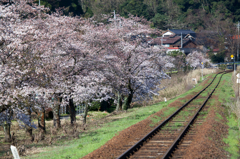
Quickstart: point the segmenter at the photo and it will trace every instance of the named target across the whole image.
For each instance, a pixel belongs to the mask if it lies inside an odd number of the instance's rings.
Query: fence
[[[83,115],[84,112],[86,107],[85,104],[79,104],[77,105],[76,106],[76,115]]]
[[[67,112],[67,106],[60,106],[60,110],[59,113],[62,114],[66,114]]]

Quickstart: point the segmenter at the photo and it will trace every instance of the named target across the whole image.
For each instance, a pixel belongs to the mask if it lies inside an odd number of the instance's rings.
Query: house
[[[195,32],[191,30],[187,30],[175,29],[169,29],[161,35],[164,37],[175,36],[173,35],[177,36],[181,36],[183,37],[187,36],[196,37],[196,33]]]
[[[176,42],[180,41],[181,37],[177,36],[170,36],[168,37],[159,37],[154,39],[150,44],[153,45],[157,45],[167,47],[173,47],[173,46]]]
[[[188,38],[185,38],[179,41],[174,44],[173,43],[173,47],[186,48],[196,48],[197,46],[194,41]]]

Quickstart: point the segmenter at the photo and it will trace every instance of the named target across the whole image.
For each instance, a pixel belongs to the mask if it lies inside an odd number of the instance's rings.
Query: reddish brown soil
[[[196,126],[196,130],[195,130],[197,133],[195,139],[191,144],[190,148],[187,151],[184,157],[185,158],[225,158],[223,159],[229,158],[229,156],[227,152],[222,148],[226,146],[227,146],[223,141],[223,137],[227,137],[228,131],[228,126],[225,124],[227,121],[226,117],[224,113],[224,108],[222,107],[220,102],[216,102],[215,106],[210,106],[210,110],[204,123],[201,125]],[[224,119],[219,119],[216,115],[216,113],[219,113],[223,118]],[[211,99],[215,99],[215,101],[218,101],[218,97],[213,95]]]

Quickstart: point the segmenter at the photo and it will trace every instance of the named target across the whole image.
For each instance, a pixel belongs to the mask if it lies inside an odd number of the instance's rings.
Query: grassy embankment
[[[180,77],[172,78],[172,82],[179,81],[174,88],[168,88],[168,90],[165,90],[165,95],[163,92],[161,95],[170,98],[170,90],[175,91],[172,95],[176,97],[166,102],[161,102],[145,107],[135,108],[129,109],[127,113],[122,114],[114,116],[114,120],[110,122],[104,124],[99,128],[92,127],[89,131],[81,133],[79,139],[72,141],[68,141],[57,144],[63,146],[51,147],[46,147],[41,150],[46,152],[27,157],[28,158],[50,158],[54,159],[65,158],[78,158],[82,157],[103,145],[120,131],[125,129],[130,126],[144,119],[165,107],[169,104],[177,99],[196,92],[200,91],[203,87],[201,84],[197,84],[194,89],[191,85],[191,89],[185,93],[179,96],[176,95],[183,91],[183,87],[180,92],[176,90],[182,87],[179,86],[185,87],[191,83],[191,78],[193,77],[197,78],[199,83],[200,77],[199,71],[193,75],[186,77],[180,81]],[[164,113],[164,116],[168,116],[176,110],[174,109],[170,109]],[[99,121],[99,119],[96,115],[96,113],[90,112],[90,117],[93,113]],[[156,121],[152,121],[154,125]],[[185,84],[180,84],[183,82]],[[168,84],[171,85],[171,83]],[[102,115],[102,113],[99,114]],[[93,121],[94,122],[95,118]]]
[[[224,139],[224,142],[228,144],[229,146],[225,148],[231,155],[231,158],[240,158],[240,102],[238,97],[237,99],[238,93],[238,87],[236,81],[236,77],[233,72],[232,74],[225,75],[223,79],[227,80],[226,81],[225,83],[221,88],[221,92],[223,93],[218,92],[218,96],[219,96],[221,100],[222,106],[225,106],[227,111],[228,117],[227,116],[228,121],[227,125],[229,126],[228,133],[229,131],[228,137]],[[236,73],[239,73],[240,71],[238,69]]]

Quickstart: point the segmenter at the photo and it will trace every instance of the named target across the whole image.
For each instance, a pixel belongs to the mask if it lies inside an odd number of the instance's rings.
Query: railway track
[[[228,72],[220,72],[214,77],[210,84],[203,89],[196,95],[182,106],[174,113],[144,137],[141,139],[136,139],[136,144],[132,146],[128,145],[125,146],[129,149],[116,158],[121,159],[125,159],[127,158],[136,159],[163,158],[163,159],[170,158],[182,158],[186,150],[190,145],[196,133],[192,128],[194,124],[201,124],[205,120],[201,119],[196,120],[200,112],[204,107],[219,84],[223,75]]]

